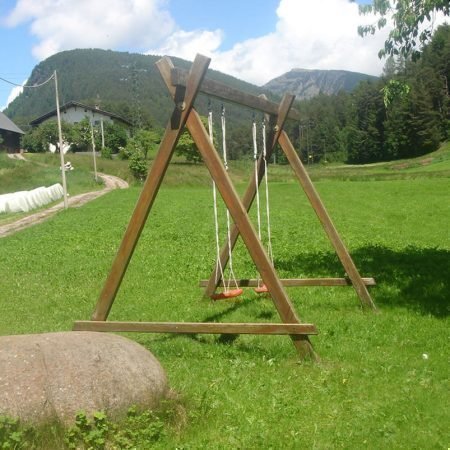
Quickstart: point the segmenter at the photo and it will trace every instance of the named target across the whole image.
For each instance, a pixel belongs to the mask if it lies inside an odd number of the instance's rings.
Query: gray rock
[[[147,350],[135,342],[120,336],[112,334],[89,332],[62,332],[45,334],[6,336],[0,337],[0,414],[17,417],[26,422],[41,423],[57,419],[64,423],[69,424],[73,421],[76,413],[81,410],[88,412],[104,410],[113,417],[120,416],[132,405],[150,408],[155,408],[168,391],[165,372],[154,356]]]

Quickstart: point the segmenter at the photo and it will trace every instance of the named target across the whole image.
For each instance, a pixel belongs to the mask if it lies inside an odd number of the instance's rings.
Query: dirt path
[[[47,209],[32,214],[13,222],[4,225],[0,225],[0,238],[10,235],[23,229],[42,222],[58,212],[64,209],[64,202],[61,202]],[[98,176],[103,179],[105,186],[102,190],[80,194],[76,196],[68,198],[69,207],[79,207],[117,188],[122,189],[128,188],[128,183],[125,181],[115,176],[98,173]]]
[[[22,154],[20,153],[11,153],[13,154],[8,154],[8,157],[11,159],[26,160]]]

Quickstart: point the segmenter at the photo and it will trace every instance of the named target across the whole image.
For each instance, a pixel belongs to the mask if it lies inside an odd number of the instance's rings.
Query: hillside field
[[[173,413],[151,444],[153,448],[199,449],[250,448],[260,449],[345,448],[440,449],[449,447],[448,366],[450,267],[449,161],[447,148],[427,162],[396,162],[397,167],[384,166],[312,168],[311,173],[324,202],[363,276],[373,276],[378,284],[369,289],[381,313],[363,312],[352,287],[288,288],[289,295],[303,321],[316,324],[320,334],[311,338],[321,362],[299,362],[289,337],[241,336],[229,340],[216,336],[126,335],[150,349],[166,369],[170,385],[177,394]],[[89,319],[140,191],[139,184],[127,190],[116,190],[80,208],[64,211],[44,223],[0,240],[0,335],[70,330],[74,320]],[[214,232],[211,188],[203,168],[175,163],[168,169],[168,184],[163,184],[111,312],[110,320],[161,321],[279,321],[271,301],[248,290],[236,301],[214,302],[204,299],[197,282],[208,277],[214,264]],[[273,241],[276,270],[282,278],[344,276],[343,270],[300,188],[285,169],[275,167],[270,185]],[[233,260],[235,272],[239,278],[255,277],[255,269],[240,241]],[[242,192],[250,165],[241,164],[236,173],[237,189]],[[136,440],[136,448],[147,448],[148,442]],[[50,445],[46,436],[42,448]]]

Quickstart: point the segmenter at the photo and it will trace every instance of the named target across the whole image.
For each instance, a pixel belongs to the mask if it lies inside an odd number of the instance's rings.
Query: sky
[[[24,83],[37,63],[60,51],[78,48],[99,48],[150,54],[178,56],[192,61],[198,52],[212,58],[211,67],[252,83],[260,85],[294,68],[315,69],[340,69],[380,75],[384,63],[378,59],[377,54],[387,35],[389,27],[374,35],[361,38],[357,33],[357,25],[374,22],[375,17],[359,16],[358,4],[346,0],[76,0],[0,0],[0,76],[18,84]],[[0,111],[4,108],[20,90],[0,81]],[[358,0],[360,4],[369,0]]]

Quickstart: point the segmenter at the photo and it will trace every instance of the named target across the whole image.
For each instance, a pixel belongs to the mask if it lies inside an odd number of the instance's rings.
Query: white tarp
[[[63,196],[63,187],[58,183],[48,187],[40,187],[30,191],[21,191],[8,194],[0,195],[0,213],[27,212],[29,211],[45,205],[53,201],[60,200]]]

